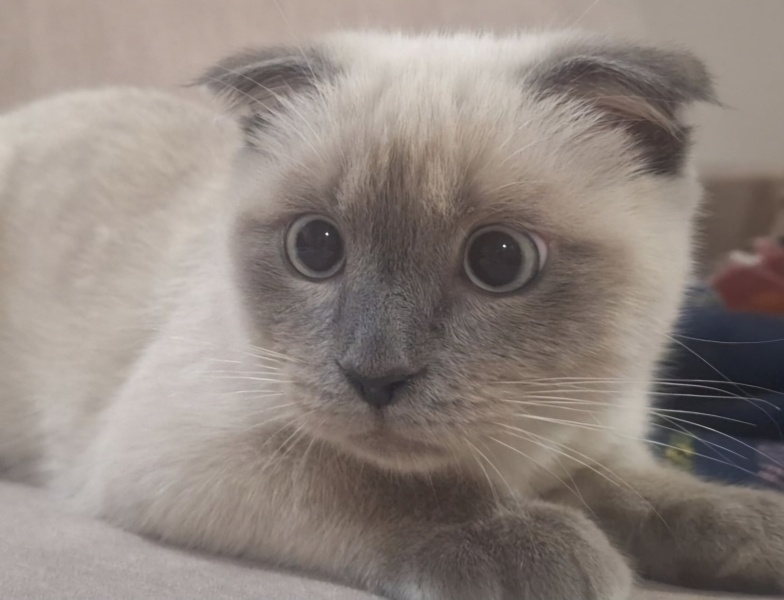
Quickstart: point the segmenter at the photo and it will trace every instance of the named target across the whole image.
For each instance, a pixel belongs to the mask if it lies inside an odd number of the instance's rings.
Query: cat
[[[207,71],[199,82],[227,101],[225,113],[150,90],[120,89],[74,92],[17,109],[0,120],[0,455],[6,477],[45,486],[76,510],[165,542],[317,573],[398,600],[619,600],[631,597],[634,575],[698,588],[784,593],[784,498],[771,492],[721,487],[659,465],[646,447],[649,390],[691,272],[693,222],[702,195],[690,161],[690,130],[683,113],[693,103],[714,101],[713,85],[702,63],[692,55],[574,31],[509,36],[342,32],[300,46],[259,49],[230,57]]]

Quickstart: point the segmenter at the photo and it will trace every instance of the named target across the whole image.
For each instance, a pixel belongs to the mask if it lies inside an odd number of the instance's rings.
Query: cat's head
[[[691,222],[701,194],[688,164],[689,132],[680,113],[688,103],[712,99],[711,83],[701,63],[688,53],[664,51],[575,34],[494,37],[340,34],[304,47],[263,50],[232,57],[210,70],[203,80],[231,101],[246,129],[247,147],[237,161],[241,204],[233,244],[237,276],[255,343],[293,358],[284,362],[285,397],[309,432],[381,465],[404,470],[432,469],[489,445],[546,439],[580,424],[606,424],[643,390],[677,311],[691,263]]]

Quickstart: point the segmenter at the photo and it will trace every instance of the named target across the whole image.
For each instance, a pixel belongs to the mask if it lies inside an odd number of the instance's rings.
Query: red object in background
[[[712,279],[711,284],[722,298],[727,307],[733,310],[778,315],[784,315],[784,245],[781,239],[762,238],[754,241],[754,253],[736,252],[730,254],[727,262]]]
[[[754,241],[754,249],[761,258],[765,268],[771,271],[780,277],[784,279],[784,237],[779,239],[761,238]]]

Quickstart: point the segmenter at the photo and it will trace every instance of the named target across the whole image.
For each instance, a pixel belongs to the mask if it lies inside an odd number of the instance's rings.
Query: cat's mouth
[[[425,438],[433,436],[423,431],[414,431],[409,428],[403,431],[397,427],[381,422],[377,422],[371,425],[354,422],[327,422],[321,421],[315,433],[321,438],[362,459],[393,470],[414,471],[429,471],[442,466],[451,461],[452,455],[444,446]]]
[[[382,428],[379,428],[362,434],[353,435],[348,438],[351,442],[359,445],[366,449],[380,453],[386,453],[391,451],[399,453],[424,454],[444,451],[439,446],[419,440],[410,438],[390,430]]]
[[[450,460],[450,454],[442,446],[401,434],[388,429],[380,428],[361,434],[352,435],[345,438],[350,450],[361,457],[386,468],[408,471],[429,471],[444,465]]]

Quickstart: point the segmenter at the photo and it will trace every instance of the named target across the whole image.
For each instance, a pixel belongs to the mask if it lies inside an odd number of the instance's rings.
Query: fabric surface
[[[106,524],[66,513],[44,491],[8,483],[0,483],[0,598],[7,600],[25,599],[48,600],[131,600],[152,598],[166,600],[219,598],[225,600],[373,600],[376,596],[305,577],[268,570],[254,564],[208,556],[166,547],[111,527]],[[632,600],[689,600],[733,597],[714,594],[693,594],[671,590],[645,588],[637,592]]]

